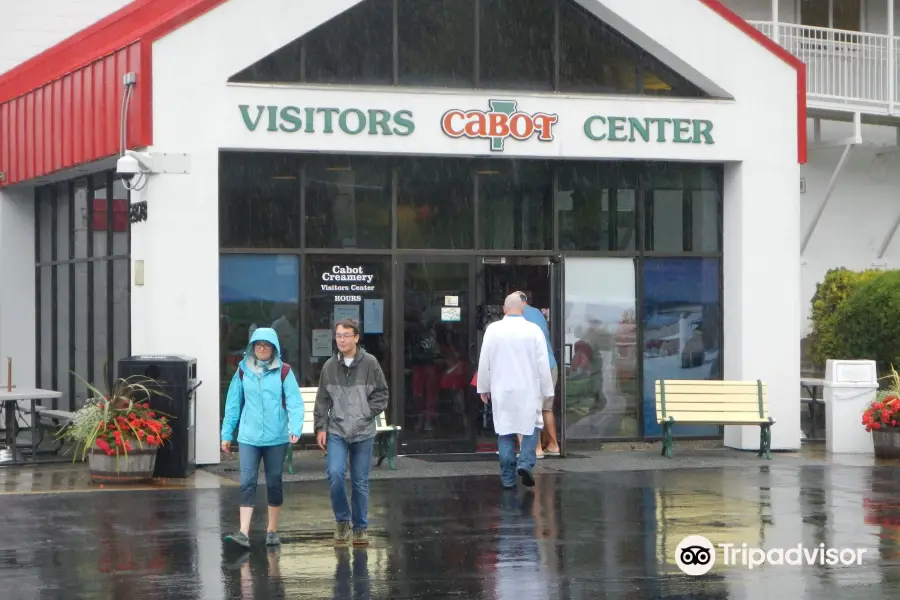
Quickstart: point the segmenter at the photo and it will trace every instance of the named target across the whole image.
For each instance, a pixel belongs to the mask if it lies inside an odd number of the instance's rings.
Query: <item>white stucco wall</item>
[[[35,387],[35,289],[34,220],[33,187],[18,186],[0,190],[0,283],[0,365],[0,383],[7,384],[7,356],[13,359],[13,383],[20,388]]]
[[[900,232],[895,236],[881,260],[877,259],[881,246],[895,220],[900,216],[900,152],[878,155],[878,151],[897,145],[897,131],[895,127],[863,126],[863,143],[852,148],[845,166],[839,174],[831,197],[802,257],[801,320],[801,338],[809,333],[810,302],[817,286],[829,268],[843,267],[858,270],[874,267],[900,269]],[[822,204],[828,183],[840,158],[843,147],[810,151],[808,164],[803,167],[802,174],[806,181],[806,192],[801,196],[802,218],[802,232],[807,231],[818,208]],[[821,133],[823,140],[843,139],[852,135],[852,124],[822,120]],[[810,140],[813,135],[813,125],[810,119]]]
[[[62,41],[134,0],[30,0],[26,2],[10,0],[3,0],[0,4],[0,74],[5,72]]]
[[[325,3],[308,0],[231,0],[154,44],[154,151],[190,153],[191,173],[154,175],[143,195],[148,201],[148,221],[133,227],[132,258],[145,261],[145,285],[132,288],[132,349],[134,353],[185,353],[199,358],[198,463],[218,463],[219,377],[218,264],[218,148],[276,147],[290,149],[318,146],[332,150],[415,152],[426,154],[490,154],[487,141],[452,140],[439,133],[440,108],[483,108],[488,97],[518,98],[524,110],[554,112],[561,116],[556,143],[508,143],[504,156],[610,156],[643,158],[728,159],[725,199],[725,377],[765,380],[769,385],[772,414],[779,424],[773,431],[773,448],[799,448],[799,351],[796,334],[799,326],[799,204],[796,140],[796,72],[696,0],[602,0],[584,0],[583,4],[643,46],[654,48],[664,60],[738,98],[741,102],[611,97],[586,100],[561,95],[464,93],[416,95],[391,91],[332,92],[226,85],[226,78],[356,3],[352,0]],[[332,100],[325,106],[351,106],[363,108],[414,108],[417,131],[412,137],[379,139],[380,145],[338,133],[325,139],[305,135],[246,131],[235,103],[321,106],[324,96]],[[581,129],[585,114],[642,116],[712,115],[719,135],[715,147],[637,143],[615,146],[587,142]],[[758,428],[736,428],[725,435],[727,443],[744,448],[758,447]],[[703,37],[685,36],[676,23],[704,31]],[[280,18],[260,21],[259,14],[277,14]],[[768,221],[772,210],[783,216],[773,224]],[[718,60],[726,52],[730,61]]]

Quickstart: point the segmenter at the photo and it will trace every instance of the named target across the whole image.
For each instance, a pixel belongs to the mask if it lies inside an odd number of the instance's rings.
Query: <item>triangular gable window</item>
[[[580,6],[573,0],[365,0],[229,78],[233,82],[335,84],[550,91],[602,94],[634,94],[705,97],[709,95]]]

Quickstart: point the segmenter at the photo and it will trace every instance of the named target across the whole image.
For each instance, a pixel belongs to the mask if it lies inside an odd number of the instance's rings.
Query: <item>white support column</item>
[[[0,190],[0,283],[0,369],[0,383],[7,384],[7,356],[13,359],[13,384],[21,388],[35,387],[35,326],[36,322],[35,301],[35,229],[34,188],[17,186]],[[26,422],[31,418],[25,417]]]
[[[889,112],[893,115],[896,95],[896,79],[897,81],[895,53],[894,12],[894,0],[887,0],[888,30],[888,66],[887,70],[888,78],[889,106]]]
[[[779,0],[771,0],[772,22],[773,23],[772,34],[773,40],[780,45],[779,11]]]

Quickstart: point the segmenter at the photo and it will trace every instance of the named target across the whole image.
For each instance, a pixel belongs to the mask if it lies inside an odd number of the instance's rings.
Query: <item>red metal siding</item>
[[[130,101],[127,138],[128,147],[149,145],[149,131],[143,129],[140,116],[146,113],[142,105],[148,96],[141,89],[149,83],[142,80],[141,42],[136,42],[0,106],[0,170],[6,173],[5,185],[20,182],[117,154],[120,150],[119,131],[122,95],[124,91],[123,76],[129,72],[137,73],[137,82]]]
[[[115,155],[119,152],[119,129],[124,73],[133,72],[138,76],[129,107],[127,143],[129,147],[152,145],[152,112],[150,106],[152,95],[152,42],[228,0],[135,0],[123,8],[59,44],[0,76],[0,172],[5,172],[5,181],[0,181],[0,187],[40,177],[60,170]]]

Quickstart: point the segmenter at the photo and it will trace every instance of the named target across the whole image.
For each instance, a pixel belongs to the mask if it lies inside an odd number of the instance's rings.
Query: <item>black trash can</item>
[[[146,386],[163,394],[150,394],[146,400],[153,410],[171,415],[172,438],[159,447],[154,473],[154,477],[185,478],[196,470],[196,389],[199,385],[195,358],[176,355],[167,356],[151,355],[142,355],[121,359],[118,364],[118,377],[124,379],[135,376],[151,378],[157,383]]]

